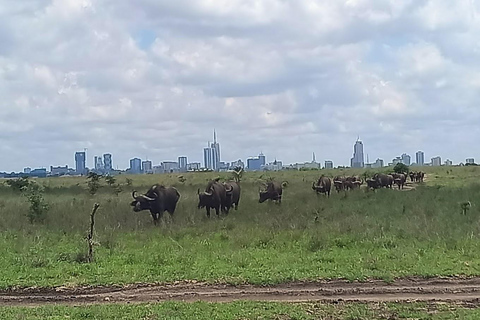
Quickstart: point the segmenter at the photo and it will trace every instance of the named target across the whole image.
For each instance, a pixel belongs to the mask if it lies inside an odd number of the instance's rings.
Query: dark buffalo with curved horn
[[[280,205],[282,197],[283,189],[282,183],[281,183],[274,181],[272,182],[268,182],[266,185],[266,190],[264,191],[260,191],[259,194],[259,203],[263,203],[267,200],[270,200],[277,201]]]
[[[149,210],[153,218],[155,225],[158,221],[162,216],[165,211],[169,212],[172,217],[174,214],[178,200],[180,199],[180,194],[176,188],[172,187],[166,187],[158,184],[154,184],[145,194],[137,195],[136,191],[132,191],[132,196],[135,200],[130,203],[133,208],[134,212],[139,212],[145,210]]]
[[[240,185],[238,182],[232,181],[227,181],[229,182],[224,182],[224,186],[226,191],[227,205],[228,209],[234,207],[236,211],[238,208],[240,197],[241,190]]]
[[[198,194],[199,198],[198,209],[206,208],[207,217],[210,217],[210,210],[214,208],[218,217],[220,213],[220,210],[228,215],[228,210],[227,195],[226,190],[224,185],[215,180],[209,182],[204,192],[200,192],[198,188]]]
[[[345,189],[345,181],[346,181],[345,177],[336,176],[333,180],[333,183],[335,188],[337,192],[339,192]]]
[[[316,184],[314,183],[313,182],[312,189],[316,191],[317,194],[323,193],[324,194],[328,197],[330,196],[331,188],[331,179],[322,175],[318,180]]]

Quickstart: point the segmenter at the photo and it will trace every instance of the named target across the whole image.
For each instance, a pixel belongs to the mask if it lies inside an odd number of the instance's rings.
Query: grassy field
[[[208,180],[218,175],[214,173],[184,174],[186,182],[180,183],[177,175],[120,176],[118,180],[124,190],[117,196],[106,184],[93,196],[88,195],[84,178],[62,178],[38,180],[45,188],[45,199],[49,206],[44,223],[30,224],[26,216],[30,206],[23,195],[8,187],[0,186],[0,245],[2,249],[0,287],[48,286],[90,284],[116,284],[142,282],[167,282],[179,280],[217,281],[235,283],[278,283],[288,281],[325,278],[363,279],[370,277],[388,279],[410,275],[430,276],[439,275],[480,275],[480,206],[475,203],[480,197],[480,170],[474,167],[450,168],[426,168],[428,182],[412,191],[380,190],[376,192],[357,191],[332,195],[329,199],[314,194],[310,184],[320,175],[317,171],[246,174],[242,181],[242,196],[239,209],[226,216],[206,218],[205,211],[197,209],[197,188],[203,189]],[[174,218],[165,215],[161,224],[155,227],[148,212],[134,213],[129,205],[132,189],[145,192],[153,182],[176,186],[182,195]],[[258,203],[259,182],[269,177],[288,181],[282,204]],[[94,263],[83,263],[86,246],[85,237],[91,209],[95,201],[101,204],[97,217],[96,236],[98,243]],[[466,216],[461,215],[460,202],[471,201],[473,205]],[[326,171],[331,176],[344,172]]]
[[[442,305],[412,304],[339,304],[335,305],[313,304],[290,304],[246,302],[234,302],[236,303],[222,304],[194,303],[195,304],[170,303],[139,305],[110,305],[71,307],[57,307],[51,306],[34,308],[0,307],[0,319],[20,319],[24,320],[37,319],[121,319],[196,319],[200,320],[223,319],[280,319],[285,320],[289,319],[302,320],[325,319],[373,320],[378,319],[428,319],[432,320],[459,319],[480,319],[480,309],[468,309],[457,306]]]

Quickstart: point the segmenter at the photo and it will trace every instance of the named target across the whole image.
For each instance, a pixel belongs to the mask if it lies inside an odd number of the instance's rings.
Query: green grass
[[[371,320],[380,319],[466,319],[478,319],[480,315],[480,309],[465,309],[458,306],[440,305],[430,305],[418,303],[412,304],[338,304],[334,305],[326,304],[293,304],[246,302],[237,302],[225,304],[193,303],[171,303],[136,305],[104,305],[73,307],[49,306],[32,308],[0,307],[0,319],[73,319],[146,319],[150,320],[159,319],[194,319],[198,320],[225,319],[279,319],[283,320],[292,319],[300,320],[327,319]]]
[[[217,174],[187,174],[185,183],[177,182],[177,175],[133,176],[133,187],[126,186],[118,197],[105,185],[94,198],[87,194],[84,179],[74,178],[38,180],[48,187],[45,196],[49,209],[44,224],[30,224],[26,216],[28,204],[23,196],[5,187],[0,188],[0,246],[2,250],[0,287],[48,286],[90,284],[109,284],[187,280],[260,283],[278,283],[288,281],[327,278],[363,279],[372,277],[385,279],[413,275],[424,276],[447,275],[480,275],[480,205],[474,202],[480,198],[480,184],[460,184],[466,173],[478,176],[480,171],[475,168],[449,168],[449,174],[441,167],[438,172],[430,172],[427,185],[408,192],[381,190],[374,192],[357,191],[332,195],[329,199],[314,194],[310,187],[319,171],[268,173],[277,179],[289,181],[282,204],[258,203],[258,187],[259,173],[247,174],[242,182],[240,209],[227,216],[206,218],[205,211],[196,209],[198,188],[203,188],[207,180]],[[182,195],[175,218],[164,217],[162,224],[155,227],[148,212],[134,213],[129,205],[131,189],[144,191],[154,182],[176,185]],[[89,214],[95,201],[101,204],[96,223],[96,238],[100,244],[96,249],[94,264],[81,263],[87,245],[84,239],[89,222]],[[466,216],[460,214],[460,202],[471,200],[473,205]],[[449,180],[457,182],[449,186]],[[447,179],[451,175],[458,179]]]

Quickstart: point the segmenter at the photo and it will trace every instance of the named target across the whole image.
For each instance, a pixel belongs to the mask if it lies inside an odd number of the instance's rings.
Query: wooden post
[[[88,262],[92,262],[93,260],[93,247],[95,243],[94,244],[93,237],[94,233],[95,215],[100,205],[97,203],[95,203],[92,211],[90,216],[91,220],[90,225],[90,231],[87,237],[88,245],[89,245],[88,258]]]

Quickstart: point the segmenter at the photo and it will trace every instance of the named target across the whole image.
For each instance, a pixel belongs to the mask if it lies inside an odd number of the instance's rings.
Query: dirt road
[[[83,304],[120,303],[138,303],[172,301],[192,302],[196,301],[217,302],[229,302],[239,300],[272,301],[283,302],[302,302],[311,301],[334,302],[338,301],[363,302],[417,301],[467,303],[476,305],[480,305],[480,278],[460,279],[456,278],[434,279],[422,279],[411,278],[398,280],[392,283],[386,283],[382,281],[352,282],[337,280],[331,281],[283,284],[274,286],[230,285],[210,285],[202,283],[187,283],[167,285],[150,285],[146,284],[121,287],[97,287],[38,289],[33,288],[0,292],[0,306],[31,306],[51,304],[79,305]]]

